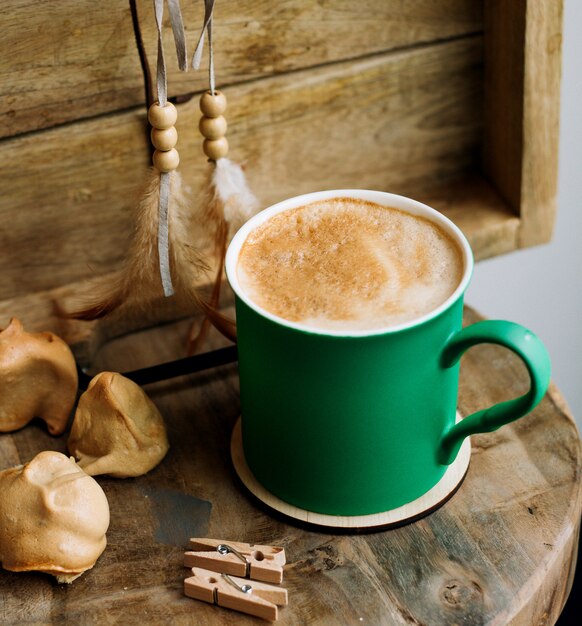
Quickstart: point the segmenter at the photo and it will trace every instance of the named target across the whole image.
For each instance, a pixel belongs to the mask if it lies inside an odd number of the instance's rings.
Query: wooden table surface
[[[111,511],[108,546],[95,567],[69,586],[56,584],[53,578],[43,574],[0,571],[0,624],[174,624],[250,624],[262,621],[183,597],[182,587],[189,570],[182,567],[182,555],[190,535],[285,546],[288,560],[284,576],[290,602],[281,612],[278,624],[340,624],[399,625],[554,624],[567,595],[574,568],[580,521],[581,497],[580,479],[581,453],[579,434],[558,391],[553,387],[534,413],[496,432],[472,438],[472,461],[465,482],[451,500],[424,520],[390,531],[347,535],[306,528],[271,515],[249,496],[234,474],[229,457],[230,433],[240,410],[235,365],[148,386],[147,390],[166,418],[171,448],[165,460],[147,475],[136,479],[98,478],[107,495]],[[463,357],[459,403],[462,414],[525,392],[528,377],[521,362],[505,349],[480,345]],[[95,364],[97,369],[127,370],[180,357],[187,325],[179,323],[121,338],[104,347]],[[0,435],[0,469],[25,462],[45,448],[65,451],[66,437],[52,438],[36,423],[12,435]],[[476,321],[476,313],[466,310],[466,322]]]

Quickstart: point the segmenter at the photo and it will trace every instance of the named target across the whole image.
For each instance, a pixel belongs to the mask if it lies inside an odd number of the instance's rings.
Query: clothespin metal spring
[[[244,576],[249,578],[250,570],[250,562],[243,554],[233,547],[227,544],[219,544],[216,549],[219,554],[224,555],[231,553],[238,557],[245,565],[245,572]]]
[[[249,595],[252,594],[252,585],[246,584],[240,585],[236,582],[226,573],[222,573],[221,575],[223,579],[234,587],[241,592]],[[217,590],[215,587],[215,593]]]

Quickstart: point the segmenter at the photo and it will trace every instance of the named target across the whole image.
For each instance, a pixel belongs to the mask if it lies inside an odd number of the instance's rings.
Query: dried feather
[[[218,266],[208,307],[211,314],[204,319],[199,329],[193,326],[190,332],[188,344],[188,353],[192,354],[197,351],[204,340],[209,329],[208,320],[221,332],[225,334],[217,325],[211,316],[218,314],[218,310],[224,265],[224,260],[229,236],[258,211],[259,205],[258,201],[248,186],[243,170],[237,163],[225,158],[220,158],[211,170],[205,185],[206,191],[203,213],[206,221],[214,231],[213,235]],[[224,320],[229,321],[235,329],[235,322],[223,316]]]
[[[192,246],[192,233],[200,226],[191,212],[187,210],[188,201],[183,192],[182,185],[177,185],[176,190],[172,189],[173,197],[177,207],[183,209],[175,212],[171,224],[171,245],[170,249],[175,269],[174,274],[178,292],[183,294],[191,300],[205,315],[204,322],[209,321],[219,332],[232,341],[236,343],[236,326],[235,322],[218,311],[218,299],[214,299],[214,288],[209,303],[201,298],[195,286],[195,276],[208,269],[197,249]],[[222,273],[222,260],[218,271]]]
[[[153,168],[148,176],[141,199],[137,207],[135,218],[135,232],[122,269],[114,282],[109,278],[97,287],[94,301],[87,306],[66,315],[74,319],[91,320],[103,317],[128,302],[138,306],[163,295],[159,271],[159,262],[157,244],[158,224],[159,172]],[[199,251],[193,244],[193,232],[194,226],[190,213],[187,199],[183,191],[180,173],[171,172],[170,264],[176,287],[176,291],[184,295],[201,308],[203,308],[200,296],[194,287],[196,277],[209,269]]]
[[[220,315],[228,330],[232,328],[236,334],[236,325],[234,321],[218,312],[222,280],[228,233],[228,226],[225,220],[221,220],[216,228],[216,253],[218,260],[218,266],[210,298],[206,306],[205,316],[199,329],[198,330],[194,324],[191,328],[188,343],[188,354],[193,354],[198,351],[208,332],[210,323],[216,327],[223,335],[228,336],[216,323],[211,321],[216,315]]]
[[[171,269],[177,293],[191,300],[193,304],[203,309],[204,304],[196,286],[198,276],[210,270],[200,250],[195,244],[197,238],[196,233],[200,227],[195,214],[191,209],[190,201],[184,190],[179,172],[173,172],[172,176],[170,216],[170,259]],[[157,229],[153,239],[157,246]],[[154,259],[157,265],[157,247]],[[155,278],[159,284],[159,273]]]
[[[220,210],[223,217],[229,225],[231,234],[237,230],[259,210],[259,202],[249,187],[242,167],[236,163],[226,158],[217,160],[213,173],[213,184],[215,199],[215,203],[219,203],[223,206]]]

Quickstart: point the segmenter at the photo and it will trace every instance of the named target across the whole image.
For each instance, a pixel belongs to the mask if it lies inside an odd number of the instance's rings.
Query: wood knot
[[[299,566],[300,569],[304,569],[310,573],[325,571],[330,571],[345,565],[346,559],[342,556],[334,545],[329,544],[325,544],[307,552],[309,557],[302,562]]]
[[[441,597],[444,603],[450,606],[466,606],[482,599],[482,590],[478,583],[472,581],[468,584],[456,579],[445,582],[441,590]]]
[[[327,544],[320,546],[311,552],[316,555],[316,562],[319,569],[329,571],[341,566],[344,565],[345,561],[339,553],[336,547],[330,544]]]

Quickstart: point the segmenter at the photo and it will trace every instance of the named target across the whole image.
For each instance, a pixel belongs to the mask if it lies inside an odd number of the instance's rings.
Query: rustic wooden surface
[[[284,0],[268,7],[258,0],[219,5],[215,27],[218,77],[229,97],[229,136],[232,156],[246,165],[248,177],[263,206],[303,192],[335,187],[367,187],[407,194],[437,206],[460,225],[469,238],[477,260],[548,240],[555,213],[557,135],[562,0],[471,1],[368,0],[364,3]],[[143,101],[143,80],[135,48],[127,0],[105,0],[98,5],[67,0],[7,0],[0,8],[0,119],[0,297],[0,315],[46,320],[69,339],[96,347],[120,325],[66,325],[52,315],[54,303],[90,289],[92,277],[109,275],[118,269],[132,231],[132,211],[150,159]],[[164,29],[170,69],[170,94],[179,97],[181,169],[195,206],[207,168],[198,131],[197,92],[206,86],[206,72],[181,74],[175,68],[168,22]],[[150,62],[156,46],[150,0],[138,0],[138,9]],[[189,43],[195,42],[202,17],[201,2],[183,5]],[[482,148],[487,183],[479,173]],[[162,320],[173,315],[163,306]]]
[[[552,233],[556,208],[559,107],[563,4],[561,0],[488,0],[485,4],[485,111],[484,170],[501,195],[520,216],[521,221],[517,243],[519,248],[548,242]]]
[[[143,105],[144,85],[135,42],[128,0],[102,0],[98,2],[71,0],[2,0],[0,11],[3,37],[0,41],[0,138],[59,124]],[[473,0],[457,0],[389,2],[378,0],[355,3],[345,0],[326,2],[315,0],[266,2],[259,0],[241,0],[237,2],[221,2],[216,5],[214,27],[217,78],[222,86],[318,65],[483,32],[483,5]],[[207,86],[206,57],[201,72],[178,72],[167,8],[164,35],[167,57],[169,94],[173,96],[204,90]],[[151,68],[155,68],[157,38],[152,0],[137,0],[143,39]],[[193,53],[203,18],[203,2],[181,2],[189,51]]]
[[[72,346],[78,361],[84,364],[89,362],[102,344],[112,338],[136,329],[145,328],[159,322],[186,317],[192,314],[192,310],[171,298],[161,298],[137,309],[123,310],[101,320],[90,322],[63,319],[58,314],[58,309],[73,310],[91,298],[96,281],[113,277],[112,273],[102,277],[80,281],[61,287],[26,294],[0,301],[0,327],[6,326],[12,316],[18,317],[29,331],[51,330],[61,336]],[[474,176],[433,190],[429,193],[419,195],[418,199],[440,210],[459,226],[468,238],[477,260],[514,250],[520,221],[518,217],[511,213],[492,187],[482,177]],[[206,276],[201,276],[200,286],[203,294],[213,275],[212,269]]]
[[[579,435],[558,391],[553,387],[533,414],[493,433],[473,437],[472,461],[465,482],[451,500],[427,518],[399,529],[360,535],[344,535],[303,528],[269,515],[248,496],[235,477],[229,459],[230,432],[240,410],[235,365],[151,386],[147,390],[166,418],[172,448],[164,462],[147,475],[133,480],[98,478],[110,501],[111,519],[107,548],[94,568],[69,586],[56,584],[48,575],[0,572],[0,624],[245,624],[260,623],[250,618],[185,598],[181,587],[188,572],[180,564],[189,536],[202,536],[284,546],[288,556],[283,583],[289,590],[289,606],[281,611],[280,624],[349,624],[449,626],[453,624],[554,624],[568,593],[580,522],[581,494],[580,487],[581,452]],[[463,357],[460,393],[460,411],[468,412],[524,392],[528,377],[520,360],[499,347],[478,346]],[[95,368],[125,370],[177,357],[187,326],[177,324],[118,339],[102,350]],[[65,438],[52,438],[37,424],[0,438],[0,468],[26,462],[42,449],[65,450]],[[476,314],[467,309],[466,322],[476,321]]]
[[[480,105],[482,93],[482,38],[476,37],[400,52],[381,54],[357,61],[334,64],[238,85],[229,89],[228,132],[232,158],[247,165],[248,180],[264,207],[288,197],[325,188],[373,188],[414,195],[476,168],[482,121],[473,113]],[[133,228],[132,210],[149,163],[148,140],[144,131],[145,112],[130,111],[5,140],[0,146],[0,300],[53,288],[117,269]],[[197,129],[200,114],[197,97],[179,106],[178,146],[184,183],[191,188],[193,205],[199,202],[201,187],[209,166],[202,152],[202,141]]]

